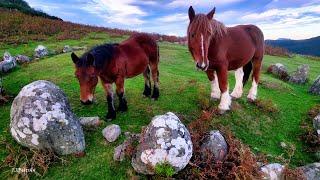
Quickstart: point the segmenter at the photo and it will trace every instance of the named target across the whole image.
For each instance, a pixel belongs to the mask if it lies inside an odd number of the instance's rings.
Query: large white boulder
[[[71,110],[67,98],[62,90],[51,82],[40,80],[24,86],[12,104],[10,116],[11,117],[10,128],[12,135],[17,142],[24,146],[35,149],[50,149],[61,155],[84,152],[85,146],[85,141],[82,128],[78,119]]]
[[[48,50],[45,46],[41,45],[39,45],[35,48],[34,53],[34,57],[37,58],[41,58],[45,56],[49,55],[49,51]]]
[[[135,170],[139,173],[148,174],[155,174],[154,169],[157,164],[170,164],[174,168],[175,172],[182,170],[189,162],[192,156],[193,149],[190,134],[186,127],[184,126],[176,115],[170,112],[166,113],[166,114],[154,117],[151,122],[142,133],[140,143],[137,147],[137,150],[135,154],[132,159],[132,165]]]

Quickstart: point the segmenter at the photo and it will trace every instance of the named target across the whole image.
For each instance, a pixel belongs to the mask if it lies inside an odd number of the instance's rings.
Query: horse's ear
[[[192,6],[190,6],[188,12],[190,22],[192,22],[192,20],[193,20],[195,16],[195,12]]]
[[[79,60],[78,56],[74,53],[72,52],[71,56],[72,60],[74,63],[74,64],[78,64],[77,63]]]
[[[209,20],[213,19],[213,17],[215,13],[216,7],[214,7],[212,11],[210,11],[207,15],[208,19],[211,19]]]
[[[86,64],[89,66],[92,66],[94,62],[94,56],[90,53],[88,53],[87,58]]]

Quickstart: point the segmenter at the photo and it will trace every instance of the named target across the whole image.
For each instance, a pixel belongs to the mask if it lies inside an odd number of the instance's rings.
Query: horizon
[[[251,0],[217,0],[213,1],[203,0],[205,1],[190,0],[186,1],[182,0],[166,0],[162,1],[148,0],[119,0],[115,1],[109,0],[91,0],[87,1],[83,0],[49,0],[45,3],[40,0],[26,0],[31,7],[70,22],[112,28],[116,28],[144,32],[178,36],[186,36],[186,30],[189,22],[188,13],[189,6],[192,5],[197,13],[208,13],[215,5],[216,9],[215,19],[222,22],[227,26],[233,26],[241,24],[254,24],[261,28],[264,33],[266,40],[288,39],[297,40],[313,38],[320,35],[315,29],[320,29],[320,0],[282,0],[262,0],[258,2]]]

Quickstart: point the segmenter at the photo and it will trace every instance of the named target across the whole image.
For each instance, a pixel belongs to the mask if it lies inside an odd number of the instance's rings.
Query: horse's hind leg
[[[252,86],[247,97],[249,99],[247,100],[252,102],[256,100],[257,94],[257,89],[260,77],[260,73],[262,64],[262,61],[263,57],[254,57],[252,60],[253,67],[252,82]]]
[[[150,97],[151,95],[151,88],[150,73],[150,68],[148,65],[147,67],[143,74],[145,82],[145,85],[143,95],[147,97]]]
[[[127,103],[124,92],[124,79],[125,78],[121,77],[116,80],[116,90],[119,100],[119,106],[118,110],[121,112],[123,112],[127,111],[128,107],[127,108]]]
[[[236,83],[232,93],[231,94],[232,97],[236,99],[241,98],[243,91],[243,78],[244,74],[243,67],[240,68],[239,68],[235,71],[235,75]]]
[[[159,97],[159,78],[158,63],[151,63],[150,65],[151,69],[152,77],[154,83],[154,87],[153,91],[152,96],[151,98],[155,100],[157,100]]]

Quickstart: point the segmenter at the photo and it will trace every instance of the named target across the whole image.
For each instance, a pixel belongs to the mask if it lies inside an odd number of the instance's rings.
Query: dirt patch
[[[275,105],[271,99],[266,100],[262,99],[259,99],[251,103],[253,104],[263,111],[267,113],[274,113],[279,112],[279,110],[276,105]]]
[[[272,89],[277,90],[283,92],[289,92],[293,90],[287,87],[284,87],[283,85],[279,83],[273,82],[263,81],[263,80],[259,82],[259,84],[268,89]]]
[[[0,142],[0,146],[7,150],[8,154],[4,161],[1,163],[0,170],[3,172],[7,172],[6,174],[7,178],[20,179],[29,179],[30,175],[34,174],[37,176],[44,176],[48,170],[50,165],[57,163],[65,164],[66,160],[59,157],[53,151],[47,150],[33,150],[25,148],[20,146],[16,147],[6,141],[2,140]]]

